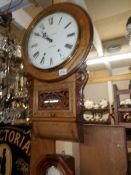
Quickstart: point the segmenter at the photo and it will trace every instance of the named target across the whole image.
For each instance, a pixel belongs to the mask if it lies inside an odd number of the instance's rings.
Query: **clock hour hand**
[[[50,42],[50,43],[54,41],[46,35],[48,34],[42,32],[42,38],[43,38]]]
[[[37,36],[41,37],[45,39],[51,43],[52,42],[54,41],[46,35],[48,34],[42,32],[42,36],[40,33],[35,32],[34,35]]]

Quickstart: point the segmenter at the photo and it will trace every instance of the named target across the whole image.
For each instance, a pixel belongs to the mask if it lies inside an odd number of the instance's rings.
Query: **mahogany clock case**
[[[88,76],[86,66],[86,59],[92,45],[93,37],[93,27],[89,15],[81,7],[71,3],[59,3],[48,7],[40,12],[34,19],[26,31],[22,43],[22,51],[23,61],[25,68],[27,74],[29,78],[29,86],[28,86],[30,106],[32,110],[32,130],[31,161],[31,165],[30,169],[31,175],[41,175],[44,171],[43,165],[46,165],[46,170],[48,164],[46,164],[46,160],[41,157],[46,154],[55,153],[54,149],[55,141],[56,140],[80,141],[83,140],[83,127],[81,118],[82,116],[82,109],[84,97],[83,92],[84,87],[88,79]],[[32,65],[28,56],[28,40],[33,30],[33,27],[37,25],[41,19],[48,15],[58,11],[64,12],[74,17],[78,24],[79,28],[79,35],[76,46],[75,51],[71,54],[69,59],[56,67],[51,69],[40,69]],[[74,175],[72,170],[64,159],[63,157],[59,157],[59,161],[57,165],[63,173],[63,175]],[[66,74],[61,74],[59,73],[64,70]],[[52,100],[56,100],[57,102],[53,103],[52,104]],[[51,141],[51,147],[48,145]],[[47,138],[47,143],[44,143]],[[34,166],[38,164],[38,167]],[[38,149],[38,153],[36,153]],[[54,160],[55,158],[51,158]]]
[[[83,89],[86,83],[88,78],[86,69],[86,65],[85,61],[92,44],[93,34],[92,24],[90,18],[86,12],[80,7],[74,4],[70,3],[58,3],[60,4],[55,4],[45,9],[39,14],[36,17],[32,22],[27,30],[23,39],[23,48],[22,46],[23,59],[26,71],[28,75],[31,75],[31,86],[27,89],[29,89],[29,93],[31,105],[33,126],[32,133],[36,136],[47,138],[58,139],[76,140],[78,141],[81,134],[81,121],[83,100]],[[79,35],[77,47],[75,51],[68,61],[64,64],[60,64],[56,69],[42,70],[35,67],[31,64],[28,58],[27,49],[28,38],[32,32],[33,26],[35,26],[44,16],[57,11],[63,11],[73,16],[76,20],[78,22],[80,35]],[[59,75],[59,70],[63,69],[67,69],[67,74],[62,76]]]
[[[69,76],[77,70],[85,61],[92,45],[93,35],[93,28],[89,15],[80,7],[74,4],[70,3],[57,3],[59,4],[54,4],[40,12],[34,19],[28,28],[24,36],[22,44],[22,52],[24,65],[26,68],[26,72],[31,75],[35,78],[41,80],[48,81],[46,82],[52,81],[61,80]],[[75,18],[78,24],[79,28],[79,35],[77,43],[75,50],[67,61],[53,69],[45,70],[39,69],[32,65],[29,60],[27,51],[28,47],[27,48],[28,39],[33,28],[43,17],[50,14],[56,12],[65,12],[69,14]],[[64,70],[62,69],[66,70],[66,74],[60,75],[60,70]]]

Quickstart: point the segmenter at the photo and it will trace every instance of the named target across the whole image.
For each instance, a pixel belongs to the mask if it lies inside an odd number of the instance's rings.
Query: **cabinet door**
[[[90,126],[89,125],[84,127],[84,137],[85,139],[83,144],[80,144],[80,158],[81,166],[80,164],[81,170],[81,175],[126,175],[127,173],[127,147],[125,138],[125,129],[121,127],[113,126],[98,126],[94,125]]]

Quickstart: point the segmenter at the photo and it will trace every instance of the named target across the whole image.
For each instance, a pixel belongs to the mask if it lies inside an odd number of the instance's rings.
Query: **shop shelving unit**
[[[91,109],[84,109],[84,114],[92,115],[92,120],[87,121],[85,120],[84,119],[84,123],[89,124],[110,124],[111,122],[110,117],[110,113],[109,104],[107,107],[103,108],[93,109],[95,108]],[[105,121],[104,122],[103,117],[104,115],[108,115],[108,119]],[[99,117],[99,119],[97,120],[95,120],[95,116],[98,115]]]
[[[120,105],[120,96],[123,95],[131,95],[131,89],[118,89],[117,85],[115,85],[117,84],[113,85],[114,95],[114,114],[115,124],[118,125],[124,126],[126,128],[131,128],[131,119],[129,120],[123,120],[122,115],[127,114],[130,116],[131,114],[131,107],[130,103],[129,105]]]

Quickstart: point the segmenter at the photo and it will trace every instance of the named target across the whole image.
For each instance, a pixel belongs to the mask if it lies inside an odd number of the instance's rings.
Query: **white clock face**
[[[46,175],[63,175],[63,173],[58,169],[54,166],[49,167],[46,171]]]
[[[64,63],[69,60],[71,56],[74,52],[78,43],[79,31],[78,23],[76,21],[74,17],[67,13],[63,12],[55,12],[43,17],[40,20],[32,29],[28,39],[27,49],[27,53],[29,58],[30,63],[36,67],[43,70],[55,68],[63,63]]]

